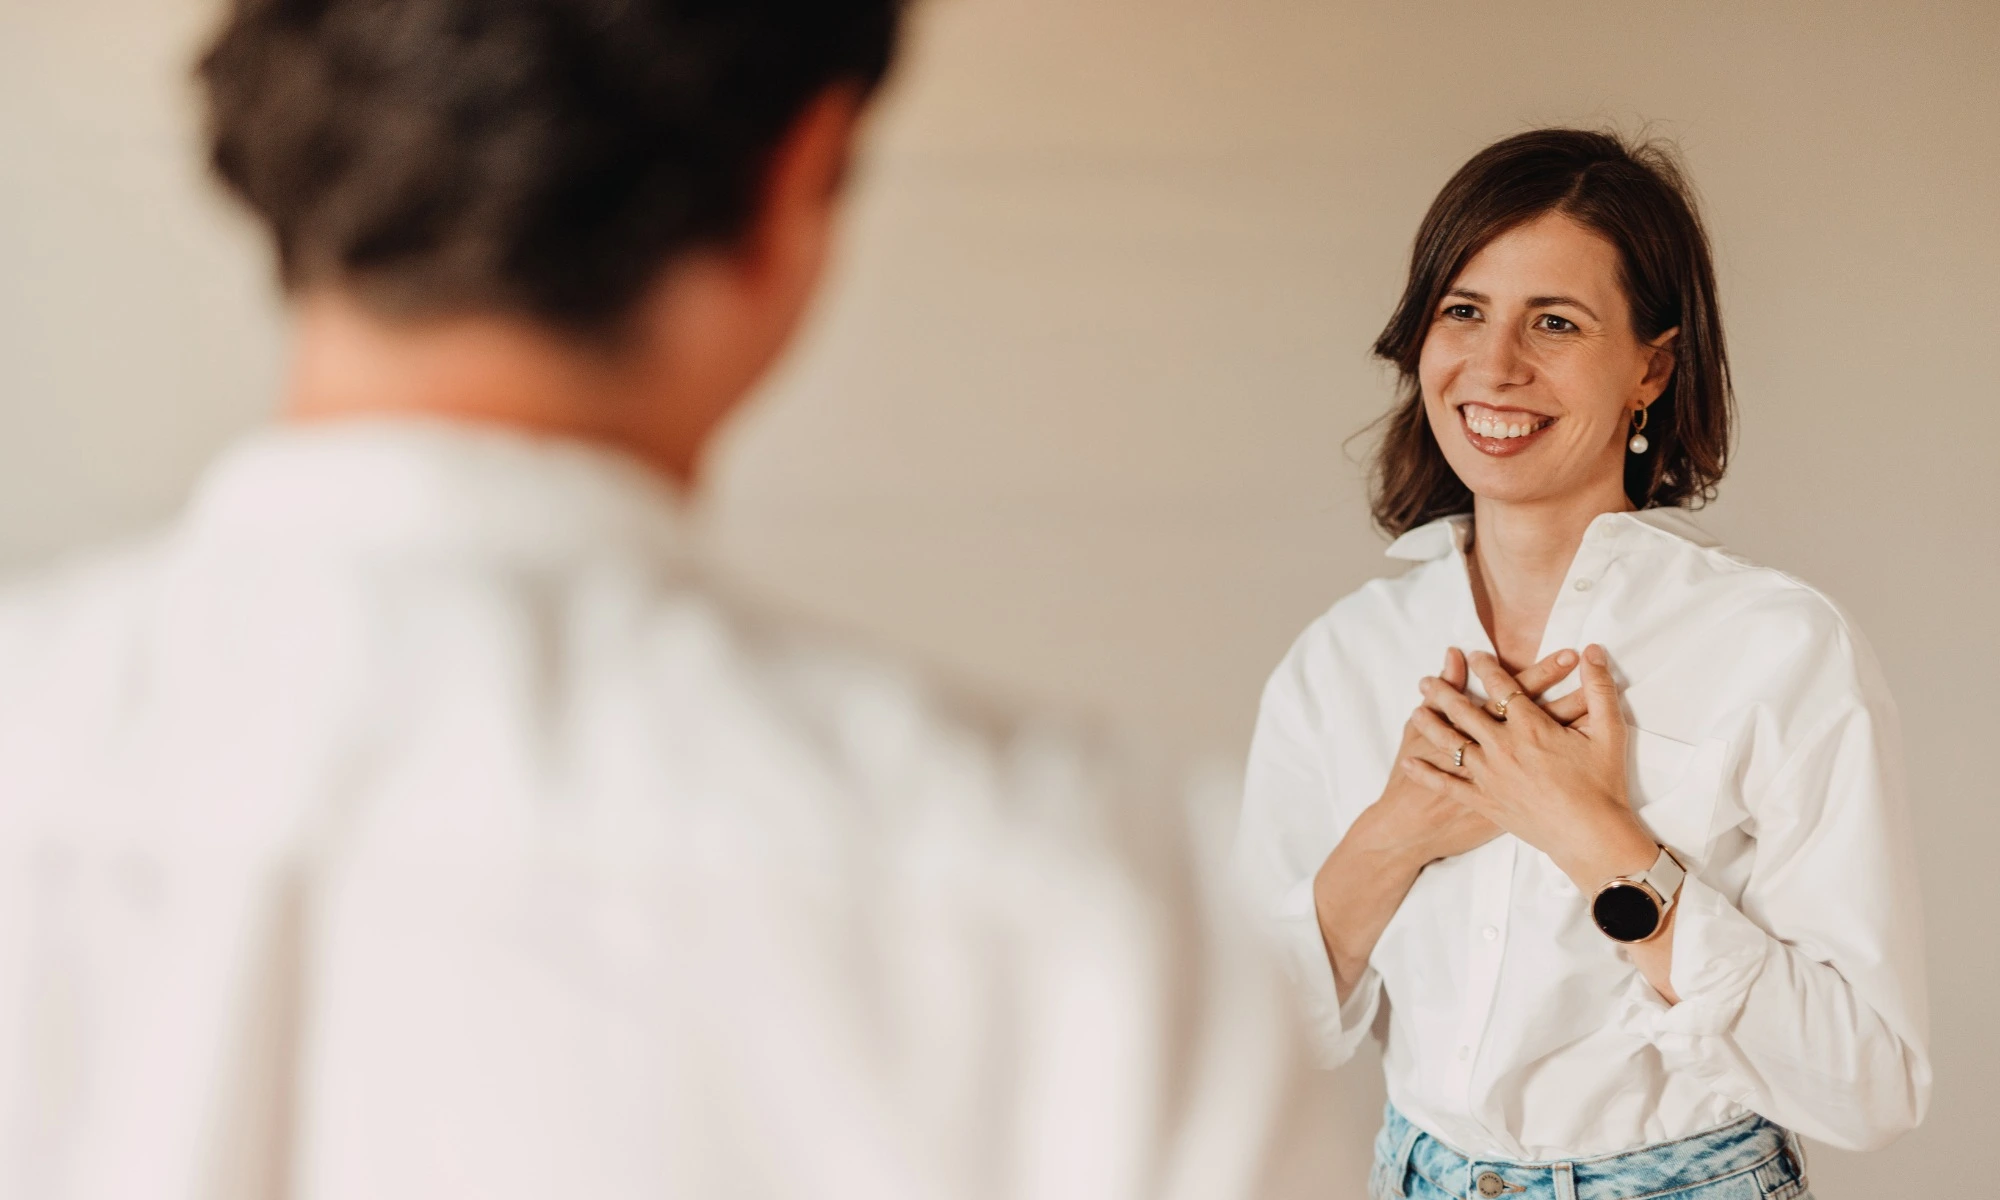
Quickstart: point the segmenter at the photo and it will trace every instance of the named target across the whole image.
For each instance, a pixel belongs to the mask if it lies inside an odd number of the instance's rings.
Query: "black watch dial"
[[[1614,940],[1630,943],[1643,941],[1654,933],[1660,924],[1662,914],[1658,904],[1650,893],[1636,885],[1620,883],[1605,887],[1594,899],[1592,910],[1594,919],[1601,931]]]

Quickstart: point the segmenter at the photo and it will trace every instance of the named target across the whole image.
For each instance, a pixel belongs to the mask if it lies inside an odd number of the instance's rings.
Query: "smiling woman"
[[[1376,348],[1403,376],[1376,463],[1375,517],[1413,569],[1350,594],[1305,631],[1267,685],[1250,759],[1237,857],[1288,946],[1329,1067],[1347,1060],[1389,1007],[1384,1063],[1391,1105],[1376,1150],[1374,1196],[1718,1200],[1807,1196],[1801,1133],[1848,1149],[1880,1146],[1921,1120],[1930,1092],[1920,928],[1892,705],[1868,647],[1838,609],[1797,580],[1726,553],[1680,512],[1712,495],[1726,460],[1732,400],[1707,239],[1669,154],[1588,131],[1540,130],[1497,143],[1460,169],[1422,221],[1403,298]]]
[[[1398,367],[1404,388],[1375,459],[1375,519],[1394,536],[1438,517],[1472,510],[1472,458],[1453,454],[1467,440],[1430,429],[1445,413],[1427,409],[1425,395],[1440,399],[1447,374],[1484,370],[1520,370],[1532,355],[1549,371],[1641,371],[1640,382],[1617,397],[1645,416],[1647,448],[1613,471],[1634,507],[1683,505],[1711,498],[1727,464],[1734,402],[1710,252],[1685,178],[1664,146],[1627,148],[1610,135],[1572,130],[1538,130],[1499,142],[1471,159],[1444,188],[1419,229],[1407,287],[1373,351]],[[1504,410],[1465,413],[1467,431],[1495,434],[1562,414]],[[1524,261],[1545,261],[1549,274],[1532,285],[1517,270]],[[1487,294],[1480,285],[1487,279],[1514,281],[1513,294]],[[1623,433],[1601,446],[1614,464]],[[1502,452],[1489,437],[1472,442],[1489,455]]]

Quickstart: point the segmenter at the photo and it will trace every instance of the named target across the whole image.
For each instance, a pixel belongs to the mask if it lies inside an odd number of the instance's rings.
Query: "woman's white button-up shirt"
[[[1359,984],[1341,1005],[1314,912],[1312,878],[1353,821],[1385,788],[1421,676],[1438,672],[1446,647],[1492,650],[1474,609],[1465,563],[1470,518],[1447,518],[1406,534],[1388,552],[1417,565],[1347,596],[1305,631],[1267,684],[1252,750],[1237,854],[1240,868],[1274,917],[1315,1017],[1325,1065],[1344,1063],[1366,1035],[1386,1024],[1384,1060],[1390,1099],[1416,1124],[1468,1154],[1531,1160],[1574,1158],[1671,1140],[1753,1113],[1844,1148],[1878,1147],[1921,1120],[1931,1087],[1918,889],[1892,703],[1871,652],[1835,606],[1808,585],[1725,552],[1676,510],[1602,515],[1589,528],[1549,619],[1541,654],[1602,642],[1611,655],[1631,722],[1629,789],[1640,819],[1691,868],[1680,898],[1671,980],[1682,1001],[1669,1008],[1618,947],[1593,926],[1587,900],[1544,854],[1509,835],[1425,868],[1384,933]]]

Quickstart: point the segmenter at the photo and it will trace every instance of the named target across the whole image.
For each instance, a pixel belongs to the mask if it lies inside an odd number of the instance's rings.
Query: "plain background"
[[[1994,1027],[2000,821],[1991,709],[2000,554],[1992,463],[2000,345],[2000,4],[1702,3],[1426,7],[1326,0],[931,0],[862,172],[845,255],[806,345],[724,447],[707,501],[710,537],[735,570],[797,606],[1009,692],[1152,725],[1193,747],[1240,756],[1263,677],[1308,620],[1386,564],[1365,517],[1357,433],[1385,407],[1390,381],[1365,353],[1395,297],[1416,220],[1451,170],[1488,141],[1539,123],[1581,123],[1660,133],[1683,147],[1713,228],[1742,411],[1737,460],[1705,523],[1740,551],[1808,579],[1842,602],[1872,639],[1901,700],[1926,882],[1937,1082],[1929,1123],[1884,1153],[1813,1156],[1821,1200],[1958,1193],[1991,1137],[2000,1054]],[[280,375],[284,332],[259,243],[201,182],[184,66],[213,0],[0,0],[0,565],[17,566],[163,520],[216,447],[265,416]],[[1340,1114],[1327,1138],[1361,1161],[1380,1099],[1379,1073],[1367,1062],[1329,1080]]]

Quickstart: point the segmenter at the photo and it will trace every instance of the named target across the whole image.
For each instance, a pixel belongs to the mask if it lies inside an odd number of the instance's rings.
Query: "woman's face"
[[[1617,250],[1608,239],[1553,212],[1498,236],[1471,259],[1437,307],[1421,352],[1419,371],[1428,420],[1448,462],[1476,497],[1511,502],[1580,501],[1596,495],[1602,503],[1623,507],[1623,462],[1633,413],[1659,397],[1671,376],[1673,329],[1648,345],[1634,333]]]

